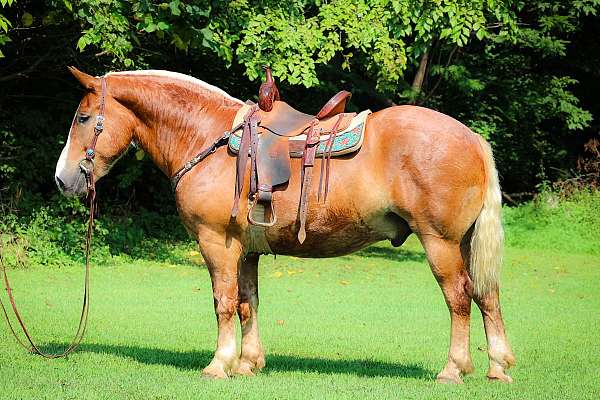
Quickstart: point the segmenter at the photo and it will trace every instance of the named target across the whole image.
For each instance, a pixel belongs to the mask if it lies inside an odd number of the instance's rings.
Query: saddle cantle
[[[266,82],[261,85],[258,105],[248,104],[239,111],[233,125],[235,127],[229,138],[229,149],[237,155],[236,188],[232,216],[236,216],[239,209],[239,199],[245,178],[248,156],[250,160],[250,187],[249,198],[251,203],[248,219],[251,224],[264,227],[271,227],[278,221],[272,203],[272,192],[284,188],[291,176],[290,157],[302,158],[302,185],[298,217],[300,225],[297,238],[302,244],[306,237],[306,217],[312,178],[312,170],[317,156],[322,157],[318,196],[318,200],[327,198],[331,157],[342,155],[357,151],[362,143],[365,121],[370,111],[365,111],[358,115],[344,112],[346,103],[352,97],[350,92],[342,91],[337,94],[314,116],[299,111],[279,99],[279,94],[269,69],[266,67]]]

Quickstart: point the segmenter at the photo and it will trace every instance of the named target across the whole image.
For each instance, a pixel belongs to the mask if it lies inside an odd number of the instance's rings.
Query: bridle
[[[95,187],[94,164],[96,153],[95,149],[99,135],[103,132],[104,128],[105,100],[107,86],[106,85],[106,77],[101,77],[101,95],[100,99],[99,112],[96,118],[96,124],[94,128],[94,133],[91,144],[86,149],[85,154],[85,158],[81,160],[79,165],[80,169],[86,178],[88,197],[95,198]]]
[[[107,90],[106,77],[102,76],[101,81],[101,89],[100,106],[95,125],[91,144],[86,148],[85,157],[79,164],[80,169],[85,176],[87,187],[87,199],[89,203],[89,215],[85,246],[85,267],[84,290],[81,313],[78,328],[69,346],[63,351],[57,354],[45,353],[35,343],[31,335],[28,331],[18,310],[9,281],[3,259],[2,251],[0,247],[0,263],[2,267],[4,284],[15,316],[25,336],[29,346],[18,336],[9,318],[7,310],[0,297],[0,307],[11,332],[19,344],[31,353],[50,359],[65,357],[77,349],[81,343],[86,332],[89,311],[90,275],[90,259],[95,207],[95,198],[96,194],[94,170],[94,161],[96,154],[95,150],[98,138],[104,129],[105,99]]]

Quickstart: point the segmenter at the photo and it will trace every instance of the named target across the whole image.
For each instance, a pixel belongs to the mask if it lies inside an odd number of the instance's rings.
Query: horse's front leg
[[[200,249],[208,268],[211,277],[214,301],[214,306],[218,325],[217,348],[211,362],[203,371],[203,376],[214,378],[225,378],[231,375],[237,365],[238,357],[236,340],[235,319],[236,310],[238,305],[238,271],[242,253],[242,247],[238,239],[227,238],[225,233],[221,234],[210,231],[206,231],[199,234]]]
[[[253,371],[259,370],[263,368],[265,364],[264,354],[259,335],[257,314],[259,301],[258,294],[258,272],[259,254],[248,254],[241,264],[238,281],[239,292],[238,313],[242,330],[241,355],[240,360],[235,372],[237,374],[250,376],[254,375]]]

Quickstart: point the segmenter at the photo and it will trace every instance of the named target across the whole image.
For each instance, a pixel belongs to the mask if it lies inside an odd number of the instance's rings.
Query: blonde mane
[[[106,75],[109,76],[138,76],[161,77],[168,78],[184,82],[192,85],[202,90],[210,92],[221,96],[237,104],[243,105],[244,102],[230,95],[223,90],[215,86],[209,84],[201,80],[185,74],[163,70],[137,70],[135,71],[131,71],[111,72]]]

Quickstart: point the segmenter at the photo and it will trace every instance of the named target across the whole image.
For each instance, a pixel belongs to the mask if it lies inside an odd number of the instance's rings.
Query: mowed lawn
[[[506,249],[503,277],[502,302],[508,332],[518,363],[511,371],[515,384],[488,383],[485,376],[487,366],[486,345],[480,315],[474,305],[471,348],[476,370],[460,387],[435,384],[435,376],[445,363],[449,340],[449,314],[418,242],[412,237],[404,248],[398,250],[381,243],[352,256],[331,259],[307,260],[285,257],[263,257],[260,266],[260,323],[263,343],[267,353],[267,367],[254,378],[236,378],[217,381],[202,379],[199,371],[210,361],[215,342],[216,331],[209,277],[205,268],[191,263],[176,265],[146,261],[93,268],[92,298],[89,330],[81,349],[67,359],[49,360],[26,354],[14,341],[4,325],[0,330],[0,399],[92,399],[188,399],[397,398],[600,399],[600,256],[570,254],[545,250]],[[81,294],[82,270],[74,268],[32,268],[10,271],[18,301],[34,335],[44,344],[65,344],[77,325]]]

